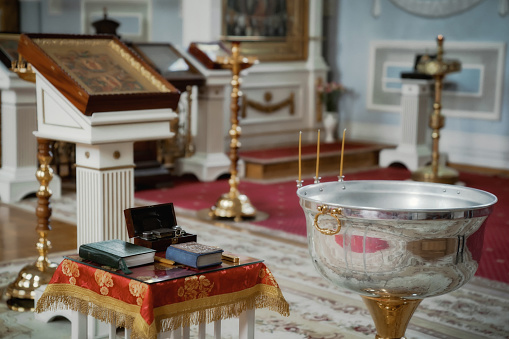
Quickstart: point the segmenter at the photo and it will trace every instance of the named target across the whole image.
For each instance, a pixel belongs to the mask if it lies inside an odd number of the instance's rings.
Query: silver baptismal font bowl
[[[403,338],[409,321],[423,298],[441,295],[458,289],[473,277],[479,265],[483,244],[485,221],[497,200],[493,194],[472,188],[443,184],[406,181],[342,181],[313,184],[298,188],[297,193],[306,218],[308,247],[314,265],[321,275],[336,285],[360,294],[372,316],[377,330],[376,339]]]

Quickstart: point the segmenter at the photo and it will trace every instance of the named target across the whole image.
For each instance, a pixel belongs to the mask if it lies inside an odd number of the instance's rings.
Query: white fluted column
[[[81,244],[112,239],[129,240],[123,210],[134,207],[134,181],[133,142],[125,142],[123,143],[113,143],[94,145],[76,144],[76,165],[77,219],[78,230],[77,237],[77,249]]]

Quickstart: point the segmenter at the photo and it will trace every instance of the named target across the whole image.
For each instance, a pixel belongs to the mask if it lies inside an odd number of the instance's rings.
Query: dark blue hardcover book
[[[166,251],[166,259],[172,260],[178,263],[196,268],[202,268],[222,264],[222,255],[223,249],[213,246],[206,245],[195,242],[187,242],[185,243],[175,244],[168,247]]]

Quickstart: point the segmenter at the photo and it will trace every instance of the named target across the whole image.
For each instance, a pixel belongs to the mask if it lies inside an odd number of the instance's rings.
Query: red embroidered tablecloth
[[[262,261],[249,264],[227,267],[203,272],[197,271],[185,277],[150,283],[139,281],[145,277],[148,282],[153,276],[137,277],[138,280],[97,267],[65,258],[59,266],[37,304],[35,312],[41,312],[59,309],[68,309],[91,315],[100,320],[115,324],[132,330],[132,338],[156,338],[158,332],[173,330],[183,326],[237,317],[246,309],[266,307],[285,316],[289,315],[289,306],[272,274]]]

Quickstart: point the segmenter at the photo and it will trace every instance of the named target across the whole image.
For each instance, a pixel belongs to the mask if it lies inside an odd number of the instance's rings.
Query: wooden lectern
[[[37,115],[38,119],[36,137],[76,143],[77,249],[81,244],[115,238],[129,240],[123,214],[123,210],[134,206],[133,145],[134,141],[170,138],[173,134],[170,130],[170,121],[176,117],[174,110],[177,106],[180,94],[175,88],[114,36],[61,35],[51,34],[22,34],[18,51],[36,70]]]

